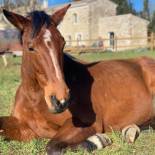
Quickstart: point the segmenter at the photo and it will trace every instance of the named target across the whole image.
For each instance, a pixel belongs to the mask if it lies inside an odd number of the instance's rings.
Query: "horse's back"
[[[137,62],[141,67],[143,75],[144,78],[148,88],[151,94],[152,93],[154,96],[155,92],[155,60],[151,58],[145,57],[141,57],[143,58],[137,59]]]
[[[135,123],[139,125],[143,123],[151,118],[153,114],[152,96],[150,92],[150,87],[148,84],[154,83],[153,80],[155,77],[154,73],[155,69],[155,62],[153,59],[145,58],[139,58],[141,59],[122,60],[118,60],[102,61],[95,65],[88,68],[91,74],[94,79],[94,83],[92,86],[92,97],[95,111],[103,118],[104,125],[105,130],[108,130],[109,126],[113,127],[115,129],[119,129],[129,124]]]

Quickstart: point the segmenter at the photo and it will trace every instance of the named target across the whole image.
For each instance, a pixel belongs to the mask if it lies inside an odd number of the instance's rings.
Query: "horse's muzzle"
[[[69,104],[69,98],[66,100],[64,99],[60,101],[55,97],[57,96],[51,96],[51,103],[54,107],[54,110],[50,111],[53,113],[62,113],[63,112],[68,108]]]

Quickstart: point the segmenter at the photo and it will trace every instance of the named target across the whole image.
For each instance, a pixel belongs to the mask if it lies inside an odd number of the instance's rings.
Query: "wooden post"
[[[155,48],[155,33],[153,33],[153,51]]]
[[[4,61],[4,63],[5,68],[8,64],[5,53],[3,56],[2,54],[3,63]]]
[[[115,35],[115,52],[117,52],[117,37]]]
[[[150,48],[152,52],[154,49],[154,33],[151,33],[151,37]]]

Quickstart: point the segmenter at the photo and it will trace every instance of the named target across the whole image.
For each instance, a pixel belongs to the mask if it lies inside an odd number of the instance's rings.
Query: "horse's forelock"
[[[28,14],[28,18],[31,18],[32,22],[32,32],[30,37],[32,38],[36,37],[39,32],[44,25],[47,27],[49,27],[51,24],[51,17],[48,15],[43,11],[34,11]]]

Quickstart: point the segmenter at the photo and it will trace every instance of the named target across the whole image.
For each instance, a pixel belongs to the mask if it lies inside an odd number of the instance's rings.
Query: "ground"
[[[108,134],[111,138],[113,142],[114,143],[110,146],[98,151],[96,151],[92,154],[97,155],[154,155],[155,153],[155,133],[152,129],[151,127],[147,130],[142,132],[137,140],[134,144],[128,144],[123,141],[120,133],[113,132]],[[0,116],[9,115],[9,114],[11,110],[12,104],[14,101],[14,97],[18,84],[19,86],[20,80],[20,70],[21,58],[14,58],[10,56],[8,56],[8,61],[9,65],[5,68],[2,63],[2,59],[0,56]],[[45,153],[45,149],[46,143],[49,141],[46,139],[38,140],[34,140],[30,142],[26,143],[21,143],[13,141],[7,142],[9,141],[5,141],[1,136],[0,141],[0,155],[44,155]],[[91,54],[92,53],[87,54],[73,55],[83,60],[88,61],[92,61],[110,59],[123,59],[141,56],[145,56],[154,57],[155,59],[155,51],[139,50],[135,50],[137,51],[130,51],[115,53],[110,52]],[[79,149],[78,151],[74,153],[69,150],[67,151],[66,155],[88,155],[88,153],[84,151]]]

